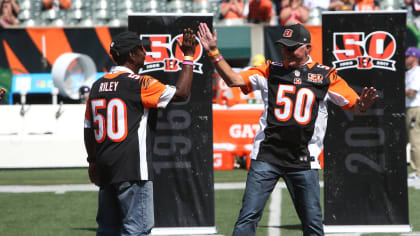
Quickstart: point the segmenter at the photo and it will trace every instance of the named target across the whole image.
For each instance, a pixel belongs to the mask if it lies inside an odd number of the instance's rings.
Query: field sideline
[[[6,236],[21,235],[95,235],[96,226],[95,217],[97,200],[96,195],[97,187],[89,183],[87,176],[87,169],[76,169],[23,170],[0,170],[0,200],[2,204],[0,215],[0,235]],[[231,235],[233,225],[239,211],[247,170],[234,170],[232,171],[215,171],[215,203],[216,225],[218,226],[220,235]],[[273,200],[267,204],[264,216],[258,227],[257,235],[279,235],[296,236],[301,235],[299,221],[293,208],[292,203],[283,183],[279,181],[280,185],[272,195]],[[409,181],[410,222],[415,232],[420,231],[420,181]],[[344,234],[347,235],[408,235],[420,235],[414,232],[400,234],[396,233],[390,234]]]

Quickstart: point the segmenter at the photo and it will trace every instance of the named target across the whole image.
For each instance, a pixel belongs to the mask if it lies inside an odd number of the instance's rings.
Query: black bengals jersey
[[[317,63],[309,63],[298,69],[288,68],[281,63],[277,63],[268,61],[268,63],[241,73],[241,75],[247,85],[242,91],[249,92],[257,89],[261,90],[266,109],[262,117],[260,122],[263,126],[260,131],[263,135],[257,134],[251,158],[265,161],[280,167],[293,170],[310,169],[312,158],[308,148],[308,144],[315,134],[315,125],[318,117],[318,113],[321,106],[325,101],[327,96],[335,103],[345,109],[349,108],[353,106],[358,96],[337,73],[334,69],[328,67]]]
[[[149,108],[154,108],[158,107],[162,95],[167,87],[154,78],[126,72],[127,71],[121,71],[116,73],[107,74],[103,77],[97,80],[92,86],[86,106],[85,119],[85,127],[88,128],[92,127],[96,141],[96,166],[100,178],[101,184],[116,183],[127,181],[150,180],[152,171],[151,164],[151,139],[150,135],[151,129],[148,122]],[[170,100],[174,94],[166,99]],[[166,106],[168,101],[163,105]]]

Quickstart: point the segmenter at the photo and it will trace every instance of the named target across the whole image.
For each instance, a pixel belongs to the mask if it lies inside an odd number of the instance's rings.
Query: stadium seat
[[[18,16],[19,21],[22,21],[20,22],[25,21],[31,19],[32,17],[31,11],[27,9],[25,9],[21,11]]]
[[[85,18],[80,21],[78,25],[81,26],[87,27],[91,27],[95,25],[93,19],[89,17],[87,18]]]
[[[161,12],[165,12],[166,10],[166,2],[154,0],[144,1],[143,7],[141,12],[154,13]]]
[[[93,7],[94,10],[98,10],[107,9],[109,4],[108,5],[108,1],[106,0],[101,0],[94,2]]]
[[[24,0],[19,2],[19,6],[21,10],[41,10],[42,8],[42,1],[40,0]]]
[[[403,3],[401,1],[397,0],[383,0],[381,1],[380,2],[380,6],[381,10],[386,10],[388,11],[393,10],[397,10],[402,9],[403,5]]]
[[[309,18],[306,24],[309,25],[321,25],[322,23],[322,10],[319,8],[311,8],[309,11]]]
[[[166,11],[168,12],[179,13],[188,12],[188,10],[186,8],[186,2],[182,0],[174,0],[168,3]]]
[[[79,24],[82,19],[86,17],[86,12],[81,9],[75,9],[73,10],[69,10],[67,13],[67,24],[71,26],[75,26]]]
[[[65,24],[59,25],[60,22],[57,20],[60,20],[59,14],[59,10],[49,9],[51,10],[46,10],[42,12],[41,17],[43,21],[41,25],[46,26],[51,26],[49,25],[57,26],[61,26]]]
[[[193,12],[200,13],[211,13],[212,11],[212,6],[209,1],[195,1],[194,3],[193,1],[192,8]]]
[[[72,2],[71,9],[75,10],[79,10],[84,8],[84,4],[82,0],[73,0]]]
[[[133,10],[135,11],[133,2],[131,1],[133,0],[124,0],[120,2],[117,5],[117,9],[121,11],[122,10],[126,10],[128,9]]]
[[[97,25],[106,25],[107,23],[110,19],[110,10],[104,9],[96,9],[93,14],[94,24]]]

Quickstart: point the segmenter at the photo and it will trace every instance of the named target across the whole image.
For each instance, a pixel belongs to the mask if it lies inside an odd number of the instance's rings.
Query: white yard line
[[[69,184],[65,185],[0,185],[0,192],[7,193],[19,193],[42,192],[49,192],[62,193],[76,191],[98,191],[98,187],[92,184]],[[214,190],[222,190],[245,189],[245,182],[231,182],[229,183],[214,183]],[[413,187],[420,190],[420,180],[408,180],[408,187]],[[277,187],[280,188],[286,188],[284,182],[278,182]],[[323,187],[324,183],[320,181],[320,186]]]
[[[282,192],[282,187],[280,182],[278,182],[271,195],[271,201],[269,207],[269,209],[268,236],[280,236],[281,234],[280,226],[281,224],[281,212]]]
[[[0,192],[7,193],[22,193],[45,192],[54,192],[58,194],[61,194],[67,192],[72,192],[76,191],[80,192],[93,191],[98,191],[98,187],[92,184],[73,184],[69,185],[8,185],[0,186]]]

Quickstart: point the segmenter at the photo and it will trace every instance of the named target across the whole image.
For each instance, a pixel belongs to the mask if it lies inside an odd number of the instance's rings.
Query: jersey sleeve
[[[243,79],[246,85],[246,87],[241,87],[242,93],[247,94],[255,90],[261,90],[263,89],[269,74],[269,66],[267,66],[271,63],[268,61],[267,62],[257,67],[253,67],[247,70],[240,72],[239,74]]]
[[[162,103],[161,98],[163,94],[163,99],[166,103],[167,104],[172,98],[175,93],[173,91],[172,95],[165,94],[164,93],[168,86],[165,85],[156,79],[150,76],[142,76],[140,80],[139,81],[141,88],[141,96],[142,102],[146,109],[147,108],[153,108],[162,107]]]
[[[329,85],[327,96],[328,100],[335,104],[339,106],[344,110],[351,108],[355,104],[358,97],[359,97],[357,93],[350,87],[349,86],[346,81],[339,76],[338,75],[336,70],[332,70],[329,75],[330,81],[330,87]]]
[[[90,102],[89,95],[88,98],[86,102],[85,115],[84,124],[84,128],[90,128],[92,127],[91,120],[90,105],[89,106]]]

